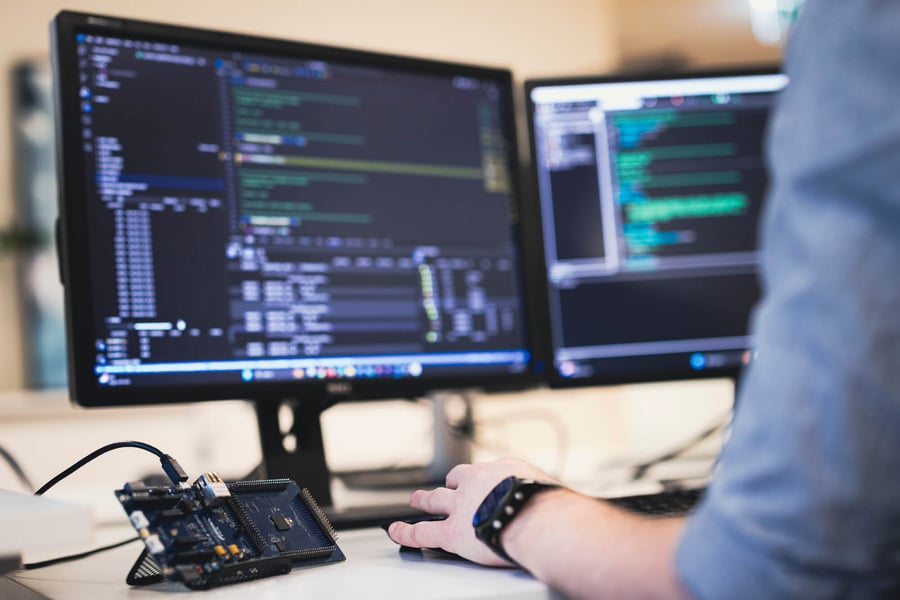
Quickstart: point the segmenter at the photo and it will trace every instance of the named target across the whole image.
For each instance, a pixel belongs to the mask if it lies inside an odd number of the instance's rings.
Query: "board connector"
[[[205,504],[209,506],[215,505],[223,499],[231,497],[231,492],[226,484],[216,472],[207,472],[202,475],[195,481],[194,486],[201,491],[203,498]]]

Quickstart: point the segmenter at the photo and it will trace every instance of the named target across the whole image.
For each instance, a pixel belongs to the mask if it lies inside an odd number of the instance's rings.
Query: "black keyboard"
[[[607,501],[626,510],[644,515],[664,517],[673,516],[682,516],[690,512],[702,497],[705,488],[697,488],[693,489],[683,489],[669,490],[652,494],[628,496],[615,498],[606,498]]]
[[[683,516],[692,510],[702,496],[704,488],[670,490],[654,494],[638,495],[603,499],[632,512],[653,516]],[[389,521],[410,519],[417,520],[430,517],[420,511],[413,509],[407,504],[384,505],[353,507],[341,510],[326,506],[324,510],[335,528],[341,530],[380,526]]]

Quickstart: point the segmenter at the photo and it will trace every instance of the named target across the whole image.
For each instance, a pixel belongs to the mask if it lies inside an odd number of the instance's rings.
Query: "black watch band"
[[[559,485],[535,480],[517,478],[512,476],[503,480],[486,496],[473,517],[473,525],[476,537],[484,543],[503,559],[514,565],[518,564],[504,550],[501,543],[501,534],[509,523],[514,519],[533,496],[542,491],[559,487]]]

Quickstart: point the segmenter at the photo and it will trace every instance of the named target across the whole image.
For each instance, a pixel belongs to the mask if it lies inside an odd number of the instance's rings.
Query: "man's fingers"
[[[429,521],[411,524],[399,521],[392,523],[388,530],[388,534],[393,540],[401,545],[417,548],[445,548],[449,540],[446,525],[443,521],[433,522]]]
[[[461,478],[464,474],[471,466],[470,464],[458,464],[449,471],[446,477],[446,487],[450,489],[455,489],[459,486]]]
[[[455,491],[445,488],[438,488],[430,491],[418,490],[412,493],[409,500],[410,506],[417,509],[430,514],[445,515],[449,515],[452,511]]]

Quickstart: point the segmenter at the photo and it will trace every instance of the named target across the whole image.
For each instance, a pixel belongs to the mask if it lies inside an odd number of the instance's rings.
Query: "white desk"
[[[545,599],[562,597],[520,570],[488,568],[434,553],[401,553],[380,528],[341,532],[338,542],[348,559],[344,562],[294,571],[286,575],[222,587],[201,594],[203,599],[305,600],[364,598],[368,600],[414,598],[418,600],[460,598],[506,598]],[[125,584],[125,576],[141,551],[141,544],[137,542],[84,559],[31,571],[22,571],[0,578],[0,598],[7,600],[56,599],[76,600],[161,599],[163,594],[189,594],[187,587],[168,583],[140,588],[131,588]],[[127,529],[122,528],[123,536],[127,536]]]
[[[589,495],[614,495],[628,474],[616,464],[632,465],[683,443],[731,406],[731,382],[712,380],[674,384],[557,391],[540,390],[523,394],[479,397],[475,415],[481,429],[474,459],[485,460],[504,454],[521,455]],[[242,402],[81,411],[69,407],[63,391],[49,397],[0,393],[0,437],[36,481],[45,481],[75,459],[106,443],[122,439],[148,440],[175,456],[189,472],[211,469],[244,474],[260,460],[252,410]],[[328,598],[553,598],[554,594],[522,571],[489,569],[436,556],[401,555],[382,530],[345,531],[339,541],[348,561],[206,592],[202,598],[242,598],[292,600]],[[401,459],[414,463],[428,459],[428,421],[420,407],[401,402],[335,406],[323,415],[328,459],[334,469],[391,465]],[[189,593],[183,586],[165,584],[140,589],[127,587],[124,578],[142,549],[137,542],[122,548],[66,564],[0,577],[0,600],[61,598],[75,600],[105,600],[115,598],[162,598],[161,594]],[[111,490],[159,466],[148,457],[123,452],[105,457],[103,468],[87,468],[50,497],[85,503],[95,512],[94,524],[126,523],[120,534],[92,541],[97,546],[133,535]],[[367,505],[359,493],[338,488],[335,500],[342,506]],[[408,495],[393,493],[371,500],[376,503],[401,503]],[[33,452],[34,440],[53,440],[53,452]],[[679,478],[699,471],[677,468]],[[655,491],[650,489],[629,489],[628,494]],[[68,548],[52,555],[68,554]]]

